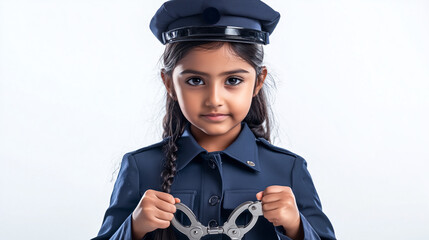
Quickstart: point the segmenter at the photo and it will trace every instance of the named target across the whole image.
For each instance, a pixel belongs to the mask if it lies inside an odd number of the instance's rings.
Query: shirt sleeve
[[[304,240],[336,240],[336,239],[333,227],[329,219],[322,211],[322,206],[310,174],[307,168],[307,163],[305,159],[299,156],[297,157],[292,170],[292,188],[299,211],[304,233]],[[280,240],[290,240],[292,239],[286,236],[283,227],[279,226],[275,227],[275,229]]]
[[[126,153],[123,157],[117,179],[116,179],[111,197],[109,206],[105,213],[102,225],[96,237],[91,240],[111,239],[112,240],[132,240],[132,213],[139,202],[141,197],[139,191],[139,174],[135,160],[131,153]],[[146,235],[143,239],[144,239],[148,236]]]

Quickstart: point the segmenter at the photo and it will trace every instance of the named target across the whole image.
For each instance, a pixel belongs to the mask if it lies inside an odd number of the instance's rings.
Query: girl
[[[335,239],[333,227],[324,213],[305,160],[298,155],[270,144],[270,124],[264,82],[268,72],[263,63],[263,44],[268,44],[268,37],[273,31],[280,17],[278,13],[259,0],[212,1],[208,0],[172,0],[163,4],[152,19],[150,27],[155,36],[166,46],[163,56],[164,67],[160,74],[166,89],[166,113],[163,120],[163,140],[154,144],[125,154],[101,228],[96,239],[188,239],[169,223],[175,217],[184,225],[189,225],[189,220],[179,210],[176,214],[176,203],[182,202],[192,210],[200,223],[211,228],[222,227],[233,210],[243,202],[261,200],[263,216],[259,217],[257,223],[242,239],[250,240],[263,239]],[[246,225],[253,216],[248,212],[243,212],[236,221],[236,225]],[[205,235],[202,239],[230,239],[224,234]]]

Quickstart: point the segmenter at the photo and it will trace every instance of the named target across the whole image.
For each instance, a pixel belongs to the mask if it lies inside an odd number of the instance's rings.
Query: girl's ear
[[[176,98],[174,88],[173,82],[171,78],[165,73],[165,69],[161,69],[161,77],[168,93],[171,98],[176,101]]]
[[[263,85],[264,82],[267,75],[267,70],[265,66],[262,66],[261,72],[259,76],[257,76],[256,80],[258,81],[256,82],[253,97],[254,97],[258,94]]]

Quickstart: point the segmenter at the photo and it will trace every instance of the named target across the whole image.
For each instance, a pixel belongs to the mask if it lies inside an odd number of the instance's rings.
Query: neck
[[[223,151],[224,150],[230,145],[231,145],[238,136],[241,130],[241,123],[239,123],[239,124],[235,126],[226,133],[221,135],[209,135],[197,128],[191,124],[190,127],[191,132],[193,136],[200,146],[209,152],[219,151]]]

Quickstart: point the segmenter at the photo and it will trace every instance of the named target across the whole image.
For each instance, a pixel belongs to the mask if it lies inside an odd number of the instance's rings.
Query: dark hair
[[[160,70],[172,80],[172,73],[177,63],[191,50],[196,47],[202,48],[207,50],[220,48],[225,44],[229,44],[230,49],[235,55],[240,57],[253,66],[256,72],[256,76],[255,87],[262,70],[262,65],[264,54],[262,45],[249,43],[227,42],[187,41],[167,44],[162,57],[164,68]],[[165,141],[163,148],[165,156],[164,169],[161,174],[161,191],[169,193],[176,174],[176,153],[178,149],[176,142],[183,132],[188,121],[184,116],[177,102],[168,93],[166,95],[165,115],[163,119],[163,132],[162,136]],[[262,87],[256,96],[252,98],[251,106],[247,115],[243,121],[247,123],[249,127],[256,137],[261,137],[270,142],[271,119],[269,115],[269,107],[264,86]],[[156,229],[154,237],[155,240],[176,239],[171,225],[165,229]]]

